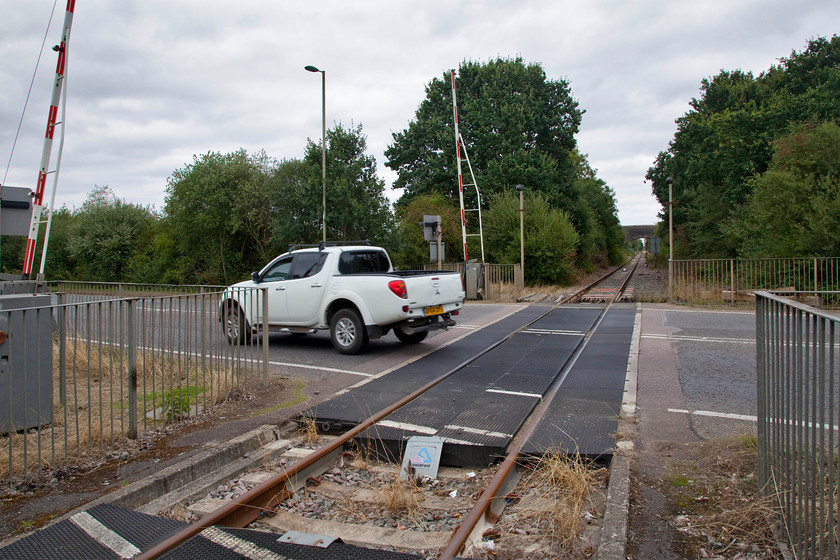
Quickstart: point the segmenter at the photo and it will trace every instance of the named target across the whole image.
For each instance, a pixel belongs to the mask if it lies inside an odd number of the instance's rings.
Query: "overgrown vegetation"
[[[681,257],[726,258],[736,257],[835,256],[840,250],[840,214],[836,205],[840,191],[840,126],[840,35],[830,39],[817,38],[756,77],[747,71],[724,71],[701,82],[701,97],[691,100],[691,110],[677,120],[678,129],[667,150],[660,153],[647,174],[657,198],[667,210],[668,194],[667,176],[673,178],[676,253]]]
[[[128,411],[128,361],[126,357],[115,353],[107,346],[81,342],[68,349],[66,357],[65,398],[62,402],[59,360],[59,345],[55,343],[53,353],[53,373],[52,420],[50,424],[0,435],[0,456],[8,458],[0,463],[0,480],[21,476],[42,468],[54,469],[64,464],[93,461],[117,444],[129,445],[125,438],[129,428]],[[137,409],[139,413],[138,428],[142,430],[181,420],[186,416],[196,416],[202,406],[210,407],[225,400],[239,385],[233,372],[220,369],[205,372],[191,367],[175,368],[168,356],[159,355],[153,360],[147,352],[147,360],[139,359]],[[213,390],[195,384],[199,378]],[[183,375],[174,375],[173,371],[184,371]]]
[[[757,558],[779,558],[777,545],[779,538],[774,532],[773,521],[779,519],[778,497],[761,492],[756,480],[757,441],[754,435],[702,442],[697,461],[670,461],[661,484],[661,491],[679,510],[676,516],[668,519],[669,523],[688,536],[692,553],[699,558],[711,557],[730,558],[752,554]]]

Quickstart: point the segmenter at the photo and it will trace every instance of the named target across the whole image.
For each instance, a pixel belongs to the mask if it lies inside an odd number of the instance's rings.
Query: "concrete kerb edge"
[[[630,454],[633,448],[633,440],[617,441],[617,449],[610,466],[610,471],[605,510],[596,560],[625,560],[629,511],[630,485]],[[635,422],[638,372],[639,345],[641,333],[641,322],[642,308],[641,303],[637,303],[636,312],[626,374],[619,432],[629,433],[633,432],[632,426]]]
[[[55,524],[98,505],[105,503],[130,509],[135,509],[181,487],[229,462],[257,449],[268,443],[279,439],[292,428],[288,426],[282,428],[274,425],[263,425],[210,449],[203,450],[186,459],[142,479],[76,508],[53,520],[49,525]],[[2,548],[30,534],[27,533],[13,536],[0,544]]]

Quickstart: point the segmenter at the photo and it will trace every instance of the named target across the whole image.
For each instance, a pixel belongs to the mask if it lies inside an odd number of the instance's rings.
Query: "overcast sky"
[[[502,0],[472,1],[326,0],[303,2],[268,0],[77,0],[70,43],[66,135],[56,202],[78,208],[94,185],[107,185],[123,200],[163,208],[167,178],[202,153],[263,150],[276,159],[301,158],[308,138],[321,142],[321,77],[303,70],[312,64],[326,71],[327,126],[361,124],[391,200],[401,195],[389,187],[396,175],[384,166],[384,152],[395,132],[405,129],[425,95],[424,85],[465,60],[484,62],[502,56],[541,64],[550,80],[567,79],[584,115],[577,143],[599,175],[616,193],[620,219],[623,225],[654,224],[661,209],[643,178],[658,152],[666,148],[675,131],[675,120],[686,112],[703,79],[724,69],[761,73],[781,58],[804,49],[809,39],[840,32],[840,1],[723,0],[690,2],[657,0]],[[11,165],[6,168],[54,0],[1,0],[0,11],[0,183],[35,188],[56,62],[52,46],[59,42],[67,1],[58,1]]]

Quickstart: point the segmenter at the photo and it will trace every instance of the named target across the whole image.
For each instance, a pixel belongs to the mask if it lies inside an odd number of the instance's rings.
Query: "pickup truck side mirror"
[[[254,283],[260,283],[261,279],[258,271],[255,271],[251,273],[251,278]]]

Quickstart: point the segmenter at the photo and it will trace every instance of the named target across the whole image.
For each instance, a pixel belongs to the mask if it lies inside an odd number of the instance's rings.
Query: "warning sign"
[[[444,438],[424,436],[410,437],[406,446],[400,473],[400,479],[407,479],[409,476],[416,477],[426,476],[433,479],[437,478],[440,459]]]

